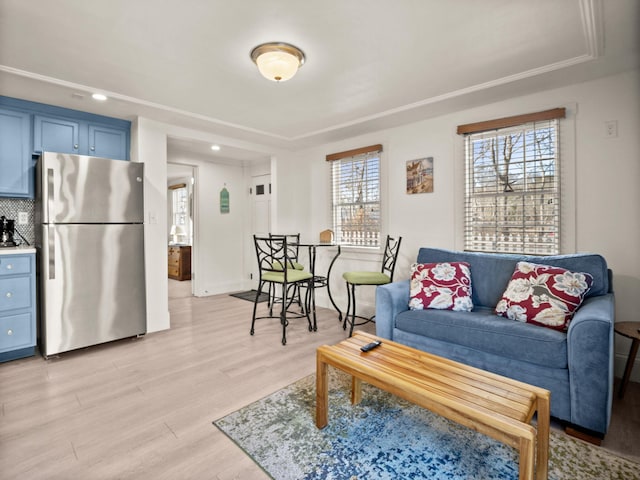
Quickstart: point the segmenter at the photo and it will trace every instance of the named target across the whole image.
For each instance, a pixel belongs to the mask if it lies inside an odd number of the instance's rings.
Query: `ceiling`
[[[636,0],[393,0],[241,0],[135,0],[0,0],[0,94],[128,119],[142,116],[248,143],[276,149],[293,149],[315,145],[528,93],[602,77],[640,67],[640,3]],[[304,51],[308,60],[293,79],[283,83],[270,82],[261,76],[248,56],[253,47],[268,40],[292,43]],[[249,161],[266,155],[244,147],[225,152],[225,145],[218,155]],[[108,94],[109,101],[99,104],[89,97],[94,90]],[[193,141],[175,140],[174,149],[193,147]],[[195,142],[199,150],[205,143]]]

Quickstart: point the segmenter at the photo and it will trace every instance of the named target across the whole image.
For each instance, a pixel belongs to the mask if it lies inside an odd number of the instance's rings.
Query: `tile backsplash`
[[[15,236],[15,241],[24,244],[24,242],[20,235],[32,246],[35,242],[35,201],[31,199],[5,198],[0,198],[0,216],[15,220],[15,228],[17,232]],[[25,225],[18,225],[18,216],[19,212],[26,212],[28,215],[28,223]]]

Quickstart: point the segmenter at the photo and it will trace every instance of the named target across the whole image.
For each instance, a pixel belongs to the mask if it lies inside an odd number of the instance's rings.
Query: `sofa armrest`
[[[607,294],[586,299],[583,304],[576,312],[569,326],[567,337],[568,359],[571,401],[571,422],[604,434],[607,430],[611,416],[614,370],[614,294]]]
[[[381,337],[393,340],[393,331],[395,323],[395,318],[398,313],[408,310],[409,298],[409,280],[403,280],[379,286],[376,289],[376,334]]]

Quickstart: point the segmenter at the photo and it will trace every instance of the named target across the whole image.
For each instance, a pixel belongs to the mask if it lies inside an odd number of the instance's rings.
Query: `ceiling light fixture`
[[[95,93],[91,95],[93,99],[99,101],[105,101],[107,100],[107,96],[103,94],[99,93]]]
[[[252,60],[257,66],[261,74],[266,78],[273,81],[279,82],[288,80],[294,76],[299,68],[305,63],[305,55],[300,49],[290,44],[279,42],[272,42],[259,45],[252,50],[250,55]]]
[[[213,145],[210,147],[212,151],[220,151],[221,147],[218,145]]]

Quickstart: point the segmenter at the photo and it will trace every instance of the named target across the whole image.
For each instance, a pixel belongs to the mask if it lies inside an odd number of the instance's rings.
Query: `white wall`
[[[246,208],[249,181],[242,167],[235,165],[210,164],[197,169],[196,181],[199,197],[196,203],[202,210],[202,216],[197,209],[195,215],[200,215],[203,225],[199,226],[203,236],[194,249],[196,276],[200,273],[201,279],[196,278],[195,285],[202,285],[195,294],[204,295],[243,289],[251,284],[249,280],[244,278],[247,266],[246,250],[250,240],[250,230],[243,229],[248,215]],[[132,129],[131,160],[145,163],[145,246],[147,305],[147,329],[149,333],[169,328],[167,261],[167,139],[171,137],[226,145],[259,153],[268,158],[273,149],[259,145],[222,136],[209,132],[197,131],[140,117],[134,123]],[[219,214],[219,193],[225,182],[230,193],[231,214]],[[186,164],[194,164],[188,158]]]
[[[146,294],[147,302],[147,333],[168,329],[170,325],[167,290],[168,286],[167,273],[167,245],[166,236],[167,226],[166,205],[167,189],[166,182],[167,176],[166,135],[161,124],[140,117],[133,123],[132,132],[131,161],[145,163],[144,201],[145,207],[145,223],[144,227],[145,241]]]
[[[455,134],[456,125],[565,106],[569,114],[563,129],[563,147],[568,153],[569,168],[563,170],[563,196],[571,207],[563,220],[571,226],[566,251],[595,252],[603,255],[614,272],[617,321],[638,321],[636,301],[640,296],[640,137],[640,71],[636,71],[504,101],[346,140],[279,156],[277,181],[281,198],[296,199],[296,204],[278,202],[278,222],[284,226],[301,225],[303,235],[316,239],[318,232],[330,226],[329,168],[324,158],[327,154],[378,143],[383,143],[383,167],[386,171],[387,185],[383,187],[383,201],[387,207],[386,232],[404,237],[396,275],[397,279],[409,277],[408,268],[421,246],[462,248],[462,139]],[[434,156],[434,194],[405,194],[405,161]],[[340,276],[344,270],[379,268],[378,258],[356,252],[343,254],[334,271],[333,291],[339,298],[339,305],[346,306],[346,297]],[[616,336],[616,368],[621,372],[629,347],[629,340]],[[604,121],[618,121],[618,138],[606,138]],[[358,301],[360,306],[373,310],[373,291]],[[636,364],[635,377],[640,379],[640,368]],[[328,307],[326,299],[319,295],[321,303]]]

